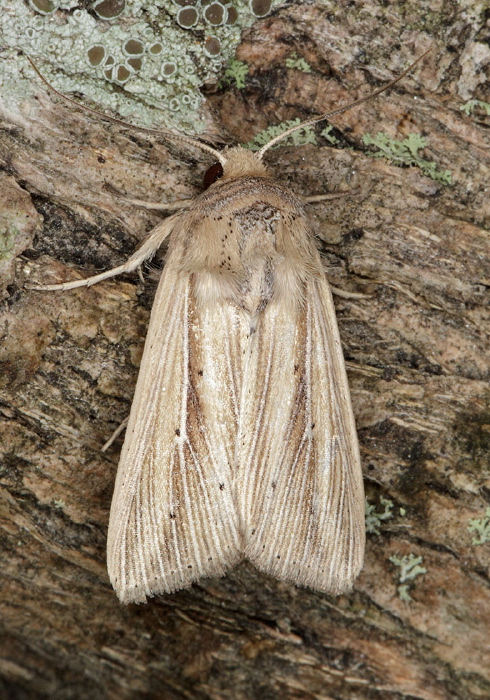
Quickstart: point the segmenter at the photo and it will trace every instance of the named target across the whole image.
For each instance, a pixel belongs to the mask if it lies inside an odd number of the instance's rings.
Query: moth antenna
[[[98,116],[103,119],[110,121],[116,124],[141,131],[147,133],[162,136],[171,141],[179,142],[189,147],[196,147],[212,155],[224,166],[227,160],[223,154],[210,146],[196,139],[190,137],[175,133],[169,130],[164,131],[137,126],[107,115],[99,111],[84,105],[65,95],[53,87],[42,74],[30,57],[27,54],[26,57],[39,78],[57,95],[66,101],[71,103],[78,107]]]
[[[429,49],[418,58],[404,71],[397,77],[384,86],[376,90],[371,94],[365,97],[360,98],[350,103],[330,112],[317,117],[311,118],[289,129],[283,133],[275,137],[261,148],[256,154],[261,161],[267,151],[279,142],[299,130],[331,117],[342,113],[373,99],[390,88],[404,78],[432,49]]]

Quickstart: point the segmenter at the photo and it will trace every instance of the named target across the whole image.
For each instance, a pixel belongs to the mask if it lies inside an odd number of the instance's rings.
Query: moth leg
[[[333,294],[342,298],[347,299],[366,299],[371,298],[372,295],[347,291],[333,286],[330,283],[330,289]]]
[[[127,426],[129,420],[129,416],[124,419],[112,434],[108,441],[102,446],[101,451],[104,452],[108,450],[108,449]]]
[[[152,210],[169,211],[176,211],[190,206],[193,202],[195,198],[190,198],[167,203],[154,202],[150,202],[143,200],[121,197],[124,202]]]
[[[169,211],[176,211],[190,206],[195,198],[189,198],[166,203],[158,202],[151,202],[144,200],[127,197],[126,195],[113,185],[109,183],[105,183],[104,189],[118,199],[126,203],[152,210]]]
[[[90,286],[96,283],[123,273],[131,272],[137,268],[147,259],[152,257],[172,230],[176,219],[179,215],[177,214],[170,217],[153,229],[152,231],[142,244],[126,262],[112,269],[89,278],[51,285],[26,285],[26,288],[38,291],[62,291],[86,286]]]
[[[358,194],[362,191],[358,187],[357,189],[342,191],[343,192],[321,194],[317,195],[305,196],[302,197],[303,201],[307,203],[313,203],[332,200],[347,196],[353,196]]]

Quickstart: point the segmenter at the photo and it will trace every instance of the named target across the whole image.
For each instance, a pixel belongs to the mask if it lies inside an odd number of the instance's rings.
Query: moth
[[[207,144],[181,135],[167,135],[215,156],[220,176],[203,193],[158,225],[126,263],[89,279],[36,287],[43,290],[72,289],[136,269],[168,239],[168,252],[151,313],[147,337],[118,470],[109,521],[107,556],[110,580],[122,603],[143,603],[148,597],[184,588],[204,577],[220,576],[244,558],[271,576],[335,595],[350,589],[362,566],[365,540],[363,484],[358,443],[332,296],[306,216],[304,201],[272,175],[263,161],[266,151],[296,130],[354,107],[390,87],[413,68],[414,63],[402,75],[370,96],[294,127],[253,153],[240,146],[218,151]]]

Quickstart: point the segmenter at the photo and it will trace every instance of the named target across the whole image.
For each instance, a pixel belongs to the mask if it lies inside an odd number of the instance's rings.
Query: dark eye
[[[221,163],[217,162],[211,166],[206,172],[203,179],[204,186],[206,189],[215,182],[222,177],[223,173],[223,169]]]

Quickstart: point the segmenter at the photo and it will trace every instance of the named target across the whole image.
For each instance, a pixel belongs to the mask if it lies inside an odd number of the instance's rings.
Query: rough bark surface
[[[220,580],[206,580],[188,590],[156,599],[145,606],[120,606],[109,584],[105,566],[106,528],[121,439],[104,455],[99,448],[129,412],[156,281],[134,275],[66,293],[39,293],[24,288],[29,279],[50,282],[86,276],[121,263],[162,216],[127,204],[120,195],[167,202],[196,194],[209,161],[197,161],[178,148],[105,123],[61,103],[40,85],[37,97],[4,112],[1,137],[0,216],[15,240],[3,261],[0,366],[0,549],[0,698],[220,698],[375,699],[473,700],[490,697],[490,543],[472,544],[477,534],[468,530],[469,520],[483,520],[490,497],[490,469],[488,290],[490,285],[488,116],[478,110],[468,116],[459,109],[469,97],[490,101],[485,86],[490,30],[477,3],[471,13],[452,3],[367,2],[293,3],[256,24],[244,37],[237,56],[252,67],[244,90],[218,89],[208,95],[216,132],[241,143],[271,124],[321,113],[371,91],[394,76],[428,48],[434,49],[413,74],[381,98],[336,118],[338,145],[333,147],[317,133],[318,144],[274,150],[268,160],[280,179],[304,195],[349,188],[357,193],[311,207],[311,219],[332,285],[357,295],[335,298],[360,440],[368,500],[377,514],[390,513],[368,537],[365,565],[352,594],[333,598],[269,579],[245,562]],[[381,132],[401,141],[414,132],[428,140],[423,157],[452,172],[452,186],[425,176],[418,167],[401,167],[368,156],[361,135]],[[421,557],[419,574],[403,580],[402,557]],[[293,50],[312,66],[309,74],[283,65]]]

